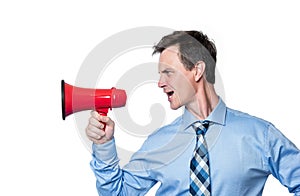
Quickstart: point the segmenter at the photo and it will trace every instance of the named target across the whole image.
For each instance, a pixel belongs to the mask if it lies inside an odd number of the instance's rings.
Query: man
[[[158,85],[166,94],[171,108],[175,110],[181,107],[185,108],[183,115],[176,119],[170,124],[159,129],[150,135],[142,146],[140,150],[133,155],[129,163],[123,168],[119,168],[114,137],[114,122],[108,117],[101,116],[96,112],[92,112],[86,131],[88,137],[93,143],[93,159],[90,164],[97,178],[97,189],[100,195],[144,195],[157,182],[161,183],[156,195],[198,195],[229,196],[261,195],[267,178],[271,174],[275,177],[295,195],[300,195],[300,150],[269,122],[229,108],[225,104],[215,91],[214,86],[215,79],[216,51],[215,45],[203,33],[195,31],[177,31],[164,37],[154,48],[154,53],[160,53],[158,70],[160,75]],[[106,126],[104,131],[104,122]]]

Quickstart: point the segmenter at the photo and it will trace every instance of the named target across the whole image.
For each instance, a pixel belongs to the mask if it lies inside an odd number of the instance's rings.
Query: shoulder
[[[238,110],[230,109],[232,108],[227,108],[226,117],[226,125],[229,126],[233,126],[237,127],[241,130],[248,130],[252,131],[261,130],[267,131],[269,128],[270,127],[274,127],[274,125],[268,121],[259,117],[251,115],[247,113]]]
[[[268,121],[264,119],[247,113],[238,110],[230,109],[232,108],[227,108],[227,112],[226,117],[230,118],[228,120],[242,121],[249,122],[257,123],[263,125],[268,125],[272,124]]]
[[[248,138],[254,138],[262,142],[273,143],[275,143],[279,141],[284,141],[284,143],[288,143],[287,139],[281,131],[272,123],[266,120],[256,116],[251,115],[247,113],[232,109],[228,108],[227,107],[226,120],[226,131],[230,131],[234,134],[244,137],[245,136]]]

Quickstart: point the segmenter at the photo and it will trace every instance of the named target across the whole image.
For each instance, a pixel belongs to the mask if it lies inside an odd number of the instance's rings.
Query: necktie
[[[202,122],[197,122],[192,125],[196,132],[197,136],[196,143],[196,147],[194,152],[194,156],[191,161],[190,166],[190,195],[195,196],[195,195],[200,196],[209,196],[211,195],[211,191],[209,165],[209,160],[207,146],[204,136],[209,125],[209,121],[206,121]]]

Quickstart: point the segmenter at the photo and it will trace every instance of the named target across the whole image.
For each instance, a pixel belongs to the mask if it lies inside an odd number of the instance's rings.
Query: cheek
[[[194,98],[194,96],[196,92],[191,82],[187,81],[182,81],[178,83],[177,84],[177,89],[175,89],[178,97],[184,102],[190,100],[193,96]]]

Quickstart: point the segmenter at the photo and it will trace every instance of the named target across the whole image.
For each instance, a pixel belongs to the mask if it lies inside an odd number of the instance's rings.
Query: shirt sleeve
[[[147,192],[155,183],[147,174],[146,170],[138,170],[139,172],[132,171],[125,169],[120,168],[119,164],[119,160],[114,139],[103,144],[93,144],[93,157],[90,165],[96,177],[96,185],[99,196],[130,195],[145,195]]]
[[[287,187],[290,193],[294,193],[295,196],[300,196],[300,152],[298,148],[289,140],[278,130],[272,125],[270,125],[267,133],[266,134],[266,149],[267,159],[270,171],[274,177],[278,179],[283,185]]]

